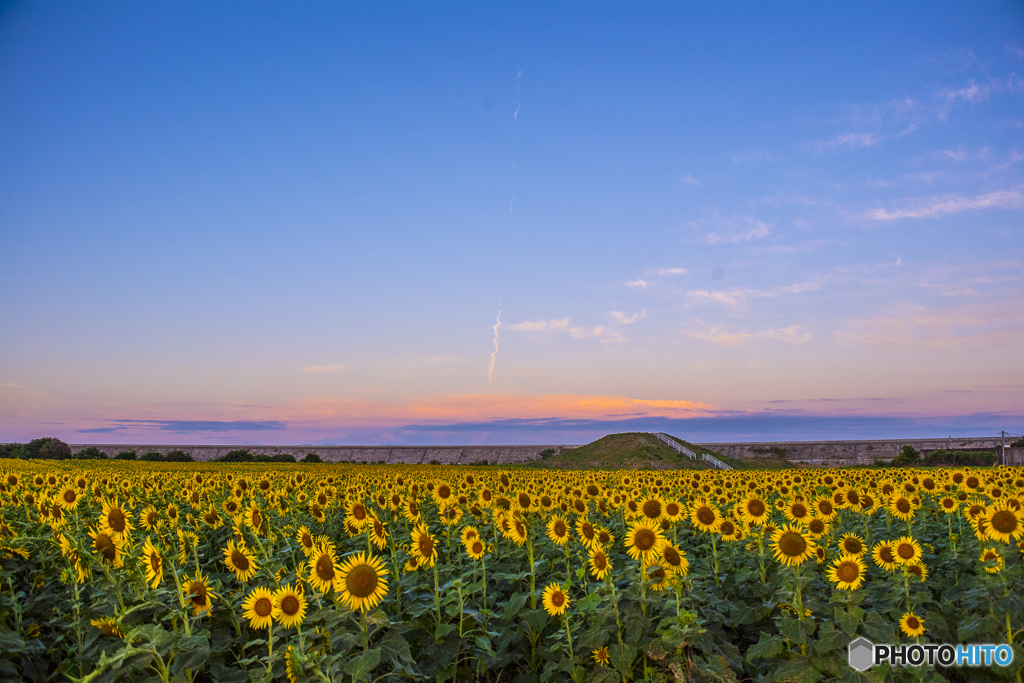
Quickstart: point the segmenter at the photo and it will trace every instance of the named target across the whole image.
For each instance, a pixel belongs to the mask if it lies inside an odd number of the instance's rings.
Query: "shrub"
[[[139,460],[143,461],[154,462],[160,462],[164,461],[164,455],[158,452],[152,451],[146,453],[139,457]]]
[[[267,454],[261,453],[257,453],[252,455],[251,462],[260,462],[262,463],[271,462],[271,456]]]
[[[138,456],[135,450],[120,451],[115,457],[115,459],[122,460],[136,460]]]
[[[13,443],[7,444],[0,444],[0,459],[20,459],[25,457],[24,452],[24,448],[23,444]]]
[[[279,453],[271,456],[270,460],[273,462],[293,463],[297,462],[295,456],[290,454],[284,453]]]
[[[176,449],[166,453],[163,459],[168,462],[193,462],[194,460],[190,454],[182,450]]]
[[[23,447],[26,454],[24,457],[32,459],[51,459],[60,460],[72,458],[72,450],[68,444],[56,438],[48,437],[33,440]]]
[[[554,456],[556,452],[555,449],[550,448],[542,450],[539,454],[539,459],[546,459]]]
[[[997,457],[990,451],[970,451],[938,449],[929,453],[924,460],[925,464],[937,466],[943,465],[948,466],[988,466],[995,463]]]
[[[892,460],[891,464],[895,466],[908,466],[920,463],[921,459],[920,455],[914,447],[908,444],[903,446],[900,453]]]
[[[106,453],[93,446],[88,446],[77,453],[73,458],[83,460],[96,459],[105,459],[108,457]]]
[[[1010,444],[1010,447],[1024,447],[1024,438],[1022,438]]]
[[[230,463],[237,462],[250,462],[254,459],[252,453],[246,449],[235,449],[220,457],[215,459],[216,462],[226,462]]]
[[[321,463],[323,462],[321,458],[318,454],[310,452],[304,457],[301,462],[306,463]]]

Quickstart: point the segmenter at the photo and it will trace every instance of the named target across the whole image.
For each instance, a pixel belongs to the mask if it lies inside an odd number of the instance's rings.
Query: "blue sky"
[[[298,442],[581,442],[641,421],[669,420],[681,437],[700,430],[706,440],[918,436],[1024,430],[1024,367],[1019,350],[1024,325],[1024,7],[1006,2],[887,4],[561,4],[7,3],[0,8],[0,387],[0,441],[52,435],[74,441]]]

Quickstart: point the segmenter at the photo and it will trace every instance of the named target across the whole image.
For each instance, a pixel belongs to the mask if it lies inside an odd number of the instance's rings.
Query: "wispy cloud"
[[[736,244],[756,239],[761,239],[768,236],[770,231],[768,225],[763,221],[759,220],[752,216],[748,215],[742,217],[742,221],[747,225],[745,230],[722,232],[711,232],[706,235],[705,240],[707,244],[715,245],[724,244]]]
[[[505,325],[507,330],[531,333],[538,333],[552,331],[564,331],[569,329],[569,318],[564,318],[560,319],[554,319],[524,322]]]
[[[700,185],[700,183],[693,175],[688,173],[680,180],[685,184]]]
[[[619,331],[614,329],[603,326],[595,326],[593,327],[573,327],[569,329],[570,336],[574,339],[579,339],[596,338],[603,342],[622,342],[626,340]]]
[[[722,346],[733,347],[742,347],[752,340],[761,339],[770,339],[793,344],[801,344],[810,342],[812,337],[810,332],[800,324],[784,328],[771,329],[755,332],[730,332],[721,325],[713,325],[704,329],[686,330],[683,335]]]
[[[342,364],[337,364],[333,365],[313,366],[306,366],[302,371],[305,374],[325,374],[342,372],[346,370],[346,366]]]
[[[625,325],[632,324],[645,317],[647,311],[642,311],[638,313],[627,314],[620,311],[611,311],[610,314],[618,325]]]
[[[646,271],[647,274],[660,277],[666,277],[684,275],[690,273],[687,269],[679,267],[675,267],[671,268],[659,268]]]
[[[275,420],[259,421],[249,421],[245,420],[231,421],[177,420],[156,420],[114,419],[107,422],[115,423],[111,426],[82,429],[77,431],[81,433],[100,433],[104,434],[121,433],[125,431],[150,430],[183,434],[205,432],[266,431],[284,430],[287,425],[283,422]]]
[[[642,279],[638,278],[637,279],[623,283],[628,287],[643,289],[647,289],[649,284],[648,282]]]
[[[891,209],[880,208],[867,212],[866,218],[879,221],[888,221],[907,218],[936,218],[942,215],[967,210],[992,208],[1015,209],[1024,208],[1024,198],[1018,190],[1005,190],[972,197],[957,195],[950,195],[943,197],[917,201],[907,208]]]
[[[709,304],[718,304],[730,307],[736,307],[746,305],[749,301],[764,298],[776,298],[783,294],[797,294],[819,290],[821,287],[819,283],[812,281],[783,286],[768,290],[748,288],[734,288],[730,290],[689,290],[684,293],[687,308],[698,305]]]
[[[827,141],[821,141],[814,143],[815,148],[820,152],[833,151],[844,149],[852,149],[872,147],[878,144],[881,140],[880,136],[875,133],[842,133]]]
[[[1018,301],[1010,302],[966,305],[962,304],[941,308],[910,304],[872,318],[848,320],[844,327],[835,331],[834,338],[840,343],[854,345],[879,345],[899,349],[975,347],[1018,345],[1024,333],[1024,315]]]
[[[1006,52],[1011,55],[1019,59],[1024,59],[1024,50],[1018,45],[1013,43],[1005,45]]]

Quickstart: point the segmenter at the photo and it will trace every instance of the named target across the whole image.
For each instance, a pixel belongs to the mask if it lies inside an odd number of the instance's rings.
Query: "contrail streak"
[[[500,323],[500,309],[497,315],[496,323],[492,328],[494,332],[494,337],[493,341],[494,345],[494,350],[491,355],[491,359],[488,376],[489,386],[492,382],[494,368],[498,351],[498,344]]]

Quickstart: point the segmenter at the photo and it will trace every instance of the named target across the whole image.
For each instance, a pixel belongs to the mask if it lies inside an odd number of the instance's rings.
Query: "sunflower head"
[[[815,553],[816,546],[812,540],[806,537],[798,526],[785,525],[774,532],[772,536],[772,542],[773,554],[778,561],[789,566],[796,566],[801,564]]]
[[[544,589],[543,596],[543,606],[546,612],[551,616],[558,616],[564,613],[568,608],[570,602],[569,598],[559,585],[555,583],[551,583]]]

